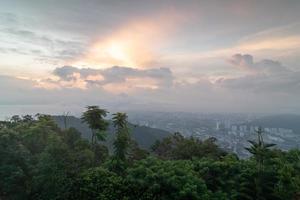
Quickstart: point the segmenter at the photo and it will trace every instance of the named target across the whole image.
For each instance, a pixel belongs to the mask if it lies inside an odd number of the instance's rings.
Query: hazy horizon
[[[38,113],[61,114],[69,111],[75,114],[80,113],[88,105],[98,105],[109,110],[132,110],[176,112],[180,111],[206,113],[239,113],[300,114],[300,70],[299,66],[300,56],[300,0],[255,0],[201,1],[197,0],[179,1],[148,1],[144,0],[134,1],[127,0],[117,1],[47,0],[43,1],[1,0],[0,13],[0,119],[15,114]]]

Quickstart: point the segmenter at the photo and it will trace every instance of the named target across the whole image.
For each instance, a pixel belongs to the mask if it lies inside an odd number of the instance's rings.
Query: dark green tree
[[[30,153],[22,143],[21,137],[14,130],[8,129],[2,129],[0,132],[0,199],[7,199],[18,200],[27,199],[29,195],[29,191],[31,183],[31,179],[30,172],[32,157]]]
[[[34,122],[34,118],[30,115],[26,115],[22,116],[22,122],[29,123],[33,123]]]
[[[270,168],[269,169],[268,162],[271,157],[271,152],[270,148],[276,145],[274,144],[268,144],[264,142],[262,135],[262,128],[260,128],[256,131],[257,135],[257,141],[250,140],[249,142],[251,145],[249,148],[245,148],[252,156],[254,159],[254,168],[248,167],[252,165],[249,163],[247,170],[243,172],[242,177],[241,192],[240,199],[271,200],[279,199],[274,190],[275,185],[277,181],[276,176],[276,172]]]
[[[125,196],[123,192],[123,181],[121,177],[116,174],[105,169],[101,167],[97,167],[95,168],[91,168],[80,174],[76,182],[73,186],[72,193],[68,199],[75,199],[96,200],[104,200],[123,199]]]
[[[95,146],[98,141],[104,141],[105,139],[105,131],[107,130],[109,123],[108,121],[104,119],[106,117],[108,112],[105,109],[101,109],[97,106],[87,106],[87,110],[83,113],[82,118],[81,116],[82,121],[87,123],[92,131],[92,136],[91,141],[93,146]]]
[[[128,150],[130,146],[130,134],[128,126],[127,117],[126,113],[122,113],[118,112],[118,113],[113,114],[113,124],[116,130],[116,138],[113,144],[114,145],[114,149],[115,157],[117,160],[126,161],[126,158],[128,154]]]
[[[275,144],[268,144],[264,142],[262,135],[262,128],[260,128],[256,131],[257,135],[257,141],[249,140],[248,142],[252,145],[248,148],[244,148],[255,158],[257,165],[257,167],[258,171],[262,173],[264,169],[264,164],[268,155],[269,155],[269,148],[275,146]]]
[[[238,189],[240,186],[240,177],[241,171],[244,166],[243,161],[239,160],[236,155],[230,154],[219,160],[214,160],[210,158],[206,158],[199,160],[193,160],[194,169],[197,173],[205,182],[208,189],[214,193],[219,193],[225,195],[227,199],[234,200],[238,200]]]
[[[186,160],[190,160],[196,158],[210,157],[211,158],[218,159],[227,154],[227,153],[216,145],[216,138],[209,138],[203,141],[197,138],[191,137],[187,138],[183,137],[180,133],[174,133],[173,135],[163,139],[162,141],[158,141],[152,146],[152,150],[155,154],[161,158],[166,159],[172,159],[179,160],[181,159]]]
[[[164,161],[154,158],[148,158],[138,162],[131,168],[127,169],[127,175],[125,178],[125,185],[127,186],[127,190],[126,194],[130,200],[136,200],[134,199],[145,200],[203,200],[214,199],[212,193],[208,191],[204,181],[198,177],[196,173],[193,169],[193,165],[187,161]],[[223,199],[221,198],[215,198],[218,199]]]
[[[17,123],[22,121],[21,117],[19,115],[15,115],[11,117],[10,121],[13,123]]]

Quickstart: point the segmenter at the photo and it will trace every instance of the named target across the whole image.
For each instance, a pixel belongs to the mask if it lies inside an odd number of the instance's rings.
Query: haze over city
[[[0,109],[2,118],[13,114],[38,113],[60,114],[64,111],[80,112],[87,105],[100,105],[105,108],[124,110],[183,111],[191,112],[280,113],[300,113],[300,70],[299,66],[300,56],[300,0],[252,0],[200,1],[196,0],[180,1],[148,1],[144,0],[100,1],[61,0],[57,1],[12,0],[8,1],[0,0]]]

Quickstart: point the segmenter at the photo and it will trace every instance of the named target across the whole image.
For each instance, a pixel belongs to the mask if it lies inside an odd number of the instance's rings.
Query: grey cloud
[[[90,68],[79,68],[71,66],[64,66],[62,67],[58,67],[53,70],[53,74],[58,77],[62,80],[68,81],[77,79],[78,77],[75,76],[75,72],[76,73],[80,74],[80,78],[82,79],[86,79],[88,76],[95,75],[100,75],[102,71],[103,70],[99,70]]]
[[[15,14],[7,12],[0,12],[0,20],[1,24],[6,24],[10,25],[13,24],[17,24],[18,22],[17,16]]]
[[[123,82],[129,77],[151,78],[159,80],[165,85],[163,86],[170,86],[172,85],[173,77],[171,70],[168,68],[157,68],[147,69],[143,70],[126,67],[113,66],[115,67],[109,68],[107,69],[102,71],[102,76],[103,74],[107,82]]]
[[[253,62],[253,56],[252,56],[248,54],[243,54],[245,55],[240,54],[236,54],[234,55],[229,59],[229,63],[231,63],[233,65],[244,68],[249,68],[253,67],[254,63]]]
[[[99,87],[89,87],[85,90],[69,87],[62,87],[58,89],[47,89],[35,87],[37,82],[33,81],[4,76],[0,76],[0,86],[1,96],[0,103],[1,109],[8,106],[13,111],[17,105],[20,112],[24,112],[29,105],[32,112],[40,112],[60,114],[64,111],[81,111],[87,105],[95,104],[100,105],[108,109],[128,110],[133,109],[156,110],[185,111],[230,112],[275,112],[288,109],[292,106],[294,112],[300,112],[300,108],[298,104],[300,97],[299,93],[294,91],[299,90],[299,73],[295,73],[294,76],[291,75],[281,78],[279,82],[275,82],[276,78],[269,77],[266,81],[263,77],[256,76],[256,80],[251,77],[232,80],[227,79],[215,84],[204,78],[195,83],[189,83],[185,82],[175,83],[169,88],[163,88],[159,90],[138,90],[134,93],[126,94],[113,94],[106,91]],[[262,88],[275,87],[282,87],[282,90],[290,91],[289,93],[275,92],[268,90],[261,92],[249,91],[250,88],[257,89],[259,84],[264,85]],[[74,67],[66,67],[56,73],[67,80],[70,74],[81,70]],[[88,76],[91,72],[87,69],[84,69],[83,76]],[[48,79],[49,82],[56,83],[53,79]],[[291,94],[291,85],[295,85]],[[293,81],[287,82],[292,77]],[[289,104],[285,104],[288,100]]]
[[[71,66],[62,66],[64,67],[56,68],[53,72],[53,74],[59,77],[64,80],[72,80],[73,78],[73,74],[79,71],[79,69]]]
[[[40,93],[35,91],[35,85],[36,83],[34,81],[21,79],[9,76],[0,76],[0,90],[1,92],[0,105],[9,105],[24,104],[22,105],[31,104],[41,104],[41,102],[46,102],[47,100],[43,101],[43,96],[39,94]]]
[[[235,54],[228,60],[230,64],[240,68],[240,69],[248,71],[254,73],[261,73],[270,74],[281,73],[290,72],[290,70],[284,66],[278,61],[276,61],[268,59],[264,59],[258,62],[254,62],[254,59],[252,55],[246,54]]]
[[[27,55],[42,55],[43,52],[40,50],[36,49],[26,50],[18,48],[14,48],[6,47],[8,48],[3,47],[1,48],[0,46],[0,53],[5,54],[14,53],[12,54]]]
[[[271,93],[280,93],[292,95],[299,92],[300,90],[300,72],[293,72],[293,73],[281,75],[274,75],[270,76],[266,75],[249,75],[237,78],[221,79],[217,82],[218,85],[222,87],[234,89],[242,90],[250,92],[254,92],[264,93],[267,95]]]
[[[151,78],[156,80],[160,83],[162,87],[168,87],[172,86],[174,78],[170,69],[168,68],[160,68],[144,69],[140,69],[125,67],[116,66],[109,68],[96,70],[98,69],[84,68],[81,69],[76,67],[70,66],[65,66],[57,68],[52,73],[57,76],[63,80],[68,81],[76,79],[75,73],[80,74],[80,78],[84,80],[89,83],[104,85],[110,83],[121,83],[126,82],[126,78]],[[104,80],[94,81],[86,80],[88,76],[95,76],[99,75],[103,76]]]
[[[85,48],[83,42],[76,41],[71,39],[67,40],[57,39],[55,37],[46,35],[33,31],[14,27],[15,28],[5,28],[1,30],[3,37],[15,38],[21,41],[21,43],[26,44],[27,54],[38,49],[43,49],[43,51],[40,50],[41,54],[36,54],[34,55],[40,59],[38,60],[63,60],[73,58],[83,54]],[[15,45],[13,45],[18,47],[21,44],[14,41]],[[9,47],[3,51],[10,51]],[[13,53],[20,53],[18,50]],[[21,48],[24,49],[24,47]]]
[[[63,104],[74,103],[79,104],[84,98],[87,102],[86,103],[88,104],[92,102],[101,101],[101,97],[108,99],[112,98],[112,96],[99,88],[93,88],[83,91],[79,89],[75,88],[63,88],[55,90],[50,90],[42,88],[37,87],[38,82],[34,80],[27,80],[14,77],[10,76],[0,76],[0,88],[1,92],[0,105],[28,105],[55,104],[59,103]],[[48,79],[49,83],[54,80]]]
[[[254,62],[252,55],[247,55],[235,54],[229,61],[230,63],[252,73],[247,73],[243,76],[234,78],[220,79],[215,83],[221,87],[237,89],[248,91],[265,93],[267,94],[271,93],[275,93],[292,94],[300,91],[300,71],[294,71],[282,65],[280,62],[267,59],[264,59],[258,62]]]
[[[265,73],[279,73],[290,72],[290,70],[282,65],[280,62],[271,60],[269,59],[265,59],[257,63],[256,64],[257,68]]]

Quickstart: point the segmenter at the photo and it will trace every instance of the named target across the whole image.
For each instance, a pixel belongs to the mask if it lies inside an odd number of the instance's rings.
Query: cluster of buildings
[[[215,126],[216,131],[228,132],[228,135],[233,135],[242,137],[246,135],[255,133],[258,130],[259,126],[250,125],[244,124],[231,124],[229,120],[228,122],[227,120],[223,122],[217,121],[216,124],[216,128]],[[294,134],[292,129],[281,128],[267,127],[263,127],[263,132],[269,134],[277,136],[286,137],[292,137]]]

